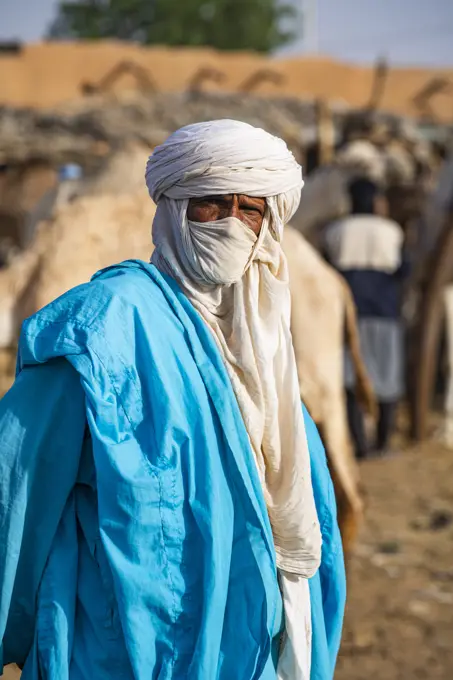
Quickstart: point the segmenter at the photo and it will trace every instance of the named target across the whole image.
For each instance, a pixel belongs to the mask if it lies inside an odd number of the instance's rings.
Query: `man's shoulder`
[[[399,233],[403,234],[403,229],[399,223],[392,219],[384,216],[376,215],[375,218],[375,222],[376,224],[393,231]]]
[[[354,220],[354,216],[350,215],[347,215],[334,220],[326,225],[325,229],[325,233],[332,233],[340,231],[348,227]]]
[[[373,230],[387,230],[399,234],[403,233],[402,227],[395,221],[387,217],[373,214],[367,215],[358,214],[356,215],[349,215],[334,221],[327,226],[326,231],[331,233],[341,231],[347,231],[352,230],[364,232],[367,230],[375,231]]]
[[[96,331],[107,325],[124,320],[127,316],[137,314],[146,301],[147,310],[156,306],[162,306],[163,293],[159,284],[159,275],[150,275],[151,266],[139,261],[127,261],[103,270],[94,275],[92,280],[71,289],[26,320],[23,327],[23,333],[35,333],[46,327],[63,327]]]

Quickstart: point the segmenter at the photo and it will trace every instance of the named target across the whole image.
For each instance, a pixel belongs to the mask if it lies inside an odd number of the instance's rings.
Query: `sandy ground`
[[[343,642],[335,680],[453,680],[453,453],[434,440],[417,448],[405,447],[403,453],[391,459],[364,463],[361,467],[367,502],[367,517],[356,552],[349,569],[349,595]],[[17,678],[12,670],[4,676],[9,680]]]
[[[394,459],[364,463],[362,469],[367,498],[367,516],[358,547],[349,569],[349,594],[342,648],[335,677],[339,680],[399,680],[426,679],[451,680],[453,675],[453,454],[434,441],[417,448],[409,448]]]

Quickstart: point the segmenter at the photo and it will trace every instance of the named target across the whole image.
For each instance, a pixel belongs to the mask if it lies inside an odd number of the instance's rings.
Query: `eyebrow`
[[[266,200],[261,197],[253,197],[242,194],[240,196],[240,205],[245,206],[249,205],[258,208],[264,212],[266,208]],[[222,195],[215,195],[198,197],[193,200],[197,203],[210,202],[226,203],[232,200],[234,194],[226,194]]]
[[[233,194],[229,194],[225,195],[215,195],[199,197],[194,200],[198,202],[209,201],[227,201],[232,200],[233,196]]]
[[[254,207],[261,208],[265,210],[266,206],[266,202],[264,198],[258,197],[242,196],[240,200],[240,204],[251,205]]]

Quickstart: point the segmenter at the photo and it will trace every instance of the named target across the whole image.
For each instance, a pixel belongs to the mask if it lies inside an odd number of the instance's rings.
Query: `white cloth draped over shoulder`
[[[300,401],[298,378],[290,330],[290,298],[287,263],[281,247],[283,228],[297,209],[303,184],[301,169],[283,141],[262,130],[237,121],[224,120],[190,125],[174,133],[148,160],[146,180],[150,195],[157,204],[153,230],[154,251],[152,261],[159,269],[175,278],[213,333],[226,364],[255,456],[272,527],[285,608],[287,641],[279,662],[279,677],[308,680],[310,649],[300,638],[308,639],[310,603],[307,579],[317,571],[321,556],[321,536],[312,489],[308,447]],[[239,220],[230,217],[216,222],[198,223],[188,221],[187,210],[190,197],[243,194],[267,199],[267,208],[259,237]]]

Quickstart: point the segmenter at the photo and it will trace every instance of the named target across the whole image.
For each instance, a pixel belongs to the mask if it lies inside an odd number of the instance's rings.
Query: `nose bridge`
[[[229,217],[234,217],[238,218],[239,216],[239,196],[235,193],[232,198],[231,205],[230,203],[228,214]]]

